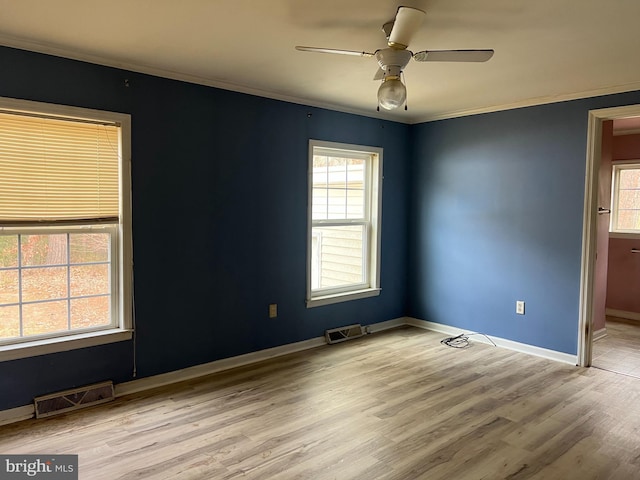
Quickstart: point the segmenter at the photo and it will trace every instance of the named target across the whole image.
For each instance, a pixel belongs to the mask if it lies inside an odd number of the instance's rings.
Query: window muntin
[[[129,157],[129,115],[0,98],[0,358],[19,358],[14,347],[37,354],[38,344],[71,340],[79,347],[111,341],[103,334],[125,332],[131,325],[131,301],[128,295],[131,281],[131,254],[128,165],[122,160]],[[99,332],[102,340],[86,341],[90,332]]]
[[[631,233],[640,234],[640,163],[622,163],[613,165],[612,211],[611,226],[610,231],[617,233]]]
[[[382,150],[376,148],[310,141],[310,189],[309,252],[307,280],[307,301],[309,306],[313,306],[314,300],[323,299],[322,303],[334,303],[326,299],[333,297],[338,301],[350,299],[349,292],[379,291],[378,255],[379,249],[379,186]]]

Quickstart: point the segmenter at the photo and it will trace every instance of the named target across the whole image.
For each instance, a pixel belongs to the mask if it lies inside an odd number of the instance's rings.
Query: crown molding
[[[313,100],[260,89],[244,85],[168,70],[146,65],[120,61],[98,55],[82,53],[49,43],[36,42],[16,37],[0,34],[0,45],[8,47],[65,58],[134,72],[241,93],[310,107],[320,108],[377,119],[406,124],[416,124],[528,107],[640,90],[640,82],[609,86],[576,92],[536,97],[510,103],[489,105],[434,114],[403,117],[382,111],[368,110]]]
[[[577,92],[537,97],[511,103],[491,105],[482,107],[453,111],[435,115],[430,115],[414,118],[414,124],[482,114],[548,104],[556,103],[615,94],[640,90],[640,82],[633,82],[631,83],[604,87]]]
[[[40,43],[0,34],[0,46],[22,50],[69,59],[148,75],[225,90],[265,98],[311,107],[321,108],[334,111],[401,123],[410,123],[410,119],[403,119],[384,111],[366,110],[325,102],[320,102],[305,98],[297,97],[239,84],[159,68],[147,65],[118,61],[104,56],[82,53],[50,44]]]

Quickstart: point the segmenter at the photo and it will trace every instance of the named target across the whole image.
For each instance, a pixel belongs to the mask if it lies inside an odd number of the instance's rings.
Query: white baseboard
[[[27,405],[10,409],[0,411],[0,426],[29,419],[35,417],[35,408],[33,404]]]
[[[407,317],[402,317],[374,324],[368,326],[370,333],[374,333],[383,331],[407,325]]]
[[[118,397],[187,380],[189,380],[211,374],[288,354],[326,345],[324,336],[303,341],[253,352],[246,354],[218,360],[204,364],[153,376],[122,383],[115,385],[115,396]]]
[[[496,346],[519,352],[533,355],[573,365],[578,365],[578,355],[573,355],[509,340],[492,336],[490,337]],[[448,335],[458,335],[462,333],[480,333],[461,329],[447,325],[411,318],[407,318],[407,324],[410,325]],[[480,343],[491,344],[491,341],[482,335],[473,335],[472,340]]]
[[[630,320],[640,321],[640,313],[635,312],[631,312],[607,308],[605,312],[607,316],[622,318]]]
[[[594,331],[593,336],[593,341],[594,341],[598,340],[607,336],[606,326],[601,329],[597,329],[599,330]]]
[[[230,369],[309,349],[327,344],[324,336],[307,340],[228,358],[179,370],[127,382],[115,385],[115,393],[116,397],[122,396],[183,381],[192,379]],[[405,318],[394,319],[370,325],[370,332],[374,333],[401,326],[406,324]]]
[[[238,356],[223,359],[179,370],[114,385],[116,397],[127,395],[199,377],[293,353],[325,345],[326,341],[324,336],[303,341],[258,351]],[[463,332],[460,329],[446,325],[416,319],[409,317],[401,317],[394,319],[369,325],[369,332],[375,333],[407,325],[413,326],[449,335],[456,335]],[[577,365],[577,356],[570,355],[495,337],[491,337],[497,346],[554,360]],[[33,404],[0,411],[0,425],[5,425],[11,423],[33,418],[35,412]],[[472,338],[482,343],[491,344],[484,336],[478,335]]]

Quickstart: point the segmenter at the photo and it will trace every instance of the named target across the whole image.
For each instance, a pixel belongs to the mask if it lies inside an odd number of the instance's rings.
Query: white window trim
[[[117,271],[117,292],[118,326],[98,331],[84,332],[57,337],[31,340],[0,346],[0,361],[12,360],[129,340],[133,335],[133,309],[132,288],[133,263],[131,208],[131,116],[127,114],[38,102],[0,97],[0,109],[44,114],[72,118],[112,122],[120,125],[120,162],[119,166],[120,182],[120,207],[117,237],[119,259],[112,264]]]
[[[307,285],[306,306],[309,308],[376,296],[380,295],[381,227],[382,197],[383,163],[383,148],[375,147],[322,141],[310,139],[309,143],[308,158],[308,165],[307,262],[306,281]],[[316,293],[312,297],[311,280],[312,244],[312,229],[313,225],[312,214],[313,158],[314,147],[347,150],[351,150],[360,154],[372,154],[377,157],[371,164],[366,173],[370,185],[369,198],[366,203],[368,210],[367,214],[371,220],[367,232],[368,240],[365,244],[365,257],[369,260],[364,266],[367,283],[360,285],[350,285],[346,287],[333,289],[325,295]],[[320,221],[329,225],[334,223],[360,225],[362,221],[337,220]]]
[[[611,215],[609,233],[610,231],[610,238],[619,238],[636,239],[640,238],[640,230],[625,230],[615,228],[618,220],[618,207],[617,209],[619,193],[619,175],[616,173],[620,170],[632,168],[633,169],[640,169],[640,159],[636,160],[625,160],[612,162],[612,178],[611,201]]]

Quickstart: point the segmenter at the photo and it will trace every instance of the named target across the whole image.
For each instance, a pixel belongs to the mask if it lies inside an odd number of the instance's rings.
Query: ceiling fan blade
[[[425,12],[414,8],[401,6],[398,9],[391,33],[389,35],[388,43],[390,47],[402,49],[407,48],[413,35],[421,25],[425,16]]]
[[[313,47],[301,46],[296,46],[295,49],[301,51],[319,53],[337,54],[344,55],[356,56],[367,57],[371,57],[375,54],[372,53],[347,50],[333,49]]]
[[[373,80],[376,81],[382,80],[384,77],[384,71],[382,68],[378,68],[378,69],[375,75],[374,76]]]
[[[423,62],[427,61],[448,62],[486,62],[493,56],[494,50],[489,49],[487,50],[443,50],[429,51],[427,50],[415,53],[413,57],[415,61]]]

